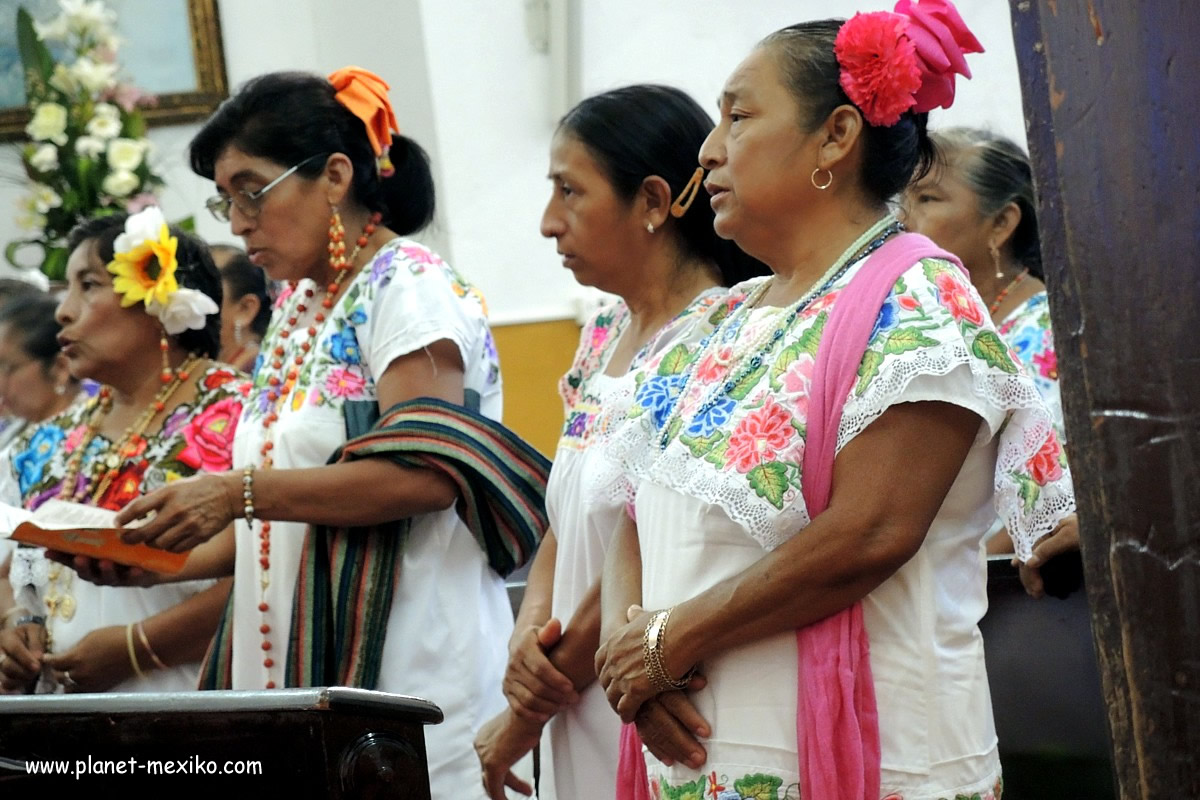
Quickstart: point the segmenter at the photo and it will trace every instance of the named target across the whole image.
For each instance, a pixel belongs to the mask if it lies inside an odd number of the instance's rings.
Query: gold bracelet
[[[694,667],[679,679],[673,679],[666,670],[665,657],[666,627],[673,609],[669,608],[654,613],[647,624],[643,640],[643,654],[646,671],[652,687],[658,693],[674,690],[681,690],[687,687],[695,671]]]
[[[129,623],[126,627],[126,640],[129,658],[134,671],[139,679],[145,679],[146,675],[141,669],[137,659],[134,643],[133,635],[134,623]]]
[[[165,663],[159,658],[151,646],[144,629],[143,623],[140,621],[136,623],[136,630],[140,640],[151,660],[159,670],[164,670],[169,669]]]
[[[253,503],[253,493],[254,467],[246,467],[243,471],[242,481],[243,489],[243,510],[244,518],[248,527],[253,527],[254,515],[255,511]]]

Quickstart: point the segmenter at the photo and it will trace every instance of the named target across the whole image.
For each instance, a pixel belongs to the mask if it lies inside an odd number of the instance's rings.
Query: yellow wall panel
[[[581,328],[572,320],[553,321],[493,327],[503,377],[504,423],[532,444],[547,457],[553,457],[563,424],[563,406],[557,390],[558,381],[571,365],[578,343]]]

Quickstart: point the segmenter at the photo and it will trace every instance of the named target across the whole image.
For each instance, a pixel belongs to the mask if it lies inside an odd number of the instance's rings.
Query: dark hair
[[[217,109],[190,144],[190,161],[193,172],[212,180],[216,162],[229,146],[288,168],[318,155],[346,154],[354,168],[351,198],[369,210],[381,212],[384,224],[404,236],[419,231],[432,221],[435,208],[434,185],[427,154],[415,141],[403,136],[395,136],[389,153],[396,172],[388,178],[380,177],[364,123],[337,100],[335,88],[326,79],[304,72],[274,72],[251,79]],[[302,177],[313,178],[325,168],[323,161],[316,159],[296,171]]]
[[[947,167],[957,154],[974,156],[960,164],[964,178],[977,197],[980,212],[985,216],[995,215],[1010,202],[1015,203],[1021,212],[1020,222],[1010,238],[1014,258],[1036,278],[1043,281],[1037,208],[1031,164],[1025,152],[1010,139],[979,129],[957,127],[934,131],[931,136],[936,149],[939,166]]]
[[[180,287],[201,291],[220,306],[222,299],[221,281],[210,254],[208,245],[195,236],[171,225],[170,233],[178,238],[176,280]],[[80,245],[94,240],[97,255],[102,263],[108,264],[114,258],[114,242],[123,232],[127,214],[116,214],[84,220],[69,232],[68,239],[68,252],[74,252]],[[212,359],[219,353],[220,321],[219,313],[207,316],[205,328],[199,330],[187,329],[177,336],[181,348]]]
[[[27,294],[38,294],[42,293],[40,289],[32,284],[18,279],[4,278],[0,278],[0,304],[7,302],[9,299]]]
[[[764,39],[762,45],[775,55],[784,79],[801,109],[801,123],[806,131],[814,131],[839,105],[854,105],[840,85],[840,67],[834,51],[834,42],[844,20],[829,19],[796,24],[777,31]],[[884,204],[928,171],[933,161],[934,151],[926,129],[928,114],[908,111],[902,114],[898,122],[889,126],[874,126],[864,118],[864,140],[860,179],[863,188],[877,203]]]
[[[253,295],[259,299],[259,309],[251,324],[251,331],[261,339],[265,334],[271,317],[272,305],[264,272],[252,263],[244,251],[232,245],[218,244],[210,247],[212,254],[223,253],[228,254],[229,260],[218,269],[222,280],[231,290],[230,300],[236,301],[247,295]]]
[[[695,172],[700,148],[713,127],[712,119],[689,95],[675,88],[655,85],[633,85],[598,94],[581,101],[562,118],[558,127],[583,144],[608,177],[617,196],[631,203],[647,176],[659,176],[669,184],[673,197],[678,197]],[[681,218],[670,217],[683,253],[693,258],[714,262],[720,270],[723,284],[730,285],[768,271],[763,264],[747,255],[731,242],[720,238],[713,229],[713,211],[702,193]]]
[[[44,372],[48,372],[53,365],[60,349],[56,338],[61,329],[55,318],[57,302],[50,294],[35,290],[11,297],[0,306],[0,326],[8,326],[8,335],[13,336],[27,355],[41,363]]]

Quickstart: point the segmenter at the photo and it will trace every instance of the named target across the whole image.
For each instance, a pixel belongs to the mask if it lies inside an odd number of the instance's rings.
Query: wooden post
[[[1200,5],[1194,0],[1010,0],[1040,207],[1042,247],[1058,354],[1070,455],[1078,496],[1086,580],[1121,798],[1200,798],[1200,123]]]

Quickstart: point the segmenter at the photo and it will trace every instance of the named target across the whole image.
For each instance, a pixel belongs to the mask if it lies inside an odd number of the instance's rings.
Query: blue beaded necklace
[[[904,230],[903,225],[888,214],[873,225],[839,258],[825,275],[807,292],[793,304],[767,339],[745,362],[740,372],[715,388],[697,409],[695,417],[703,416],[719,404],[747,377],[761,368],[767,356],[803,312],[814,300],[827,292],[851,267],[876,251],[893,235]],[[722,343],[727,343],[736,338],[753,308],[765,295],[769,281],[762,282],[753,297],[748,297],[733,315],[699,342],[697,354],[689,363],[678,391],[674,398],[672,410],[662,424],[659,449],[665,450],[670,440],[670,429],[680,414],[681,401],[694,374],[696,367],[702,360],[711,344],[719,338]]]

